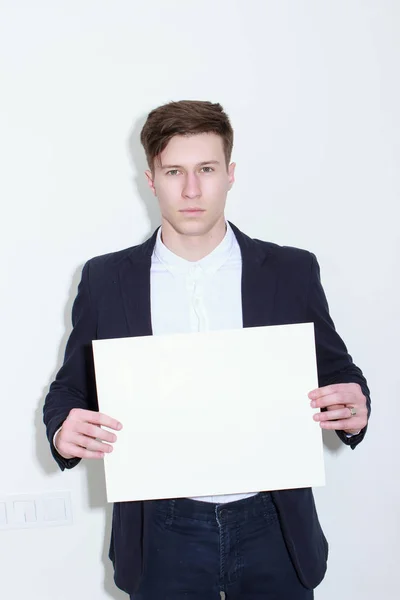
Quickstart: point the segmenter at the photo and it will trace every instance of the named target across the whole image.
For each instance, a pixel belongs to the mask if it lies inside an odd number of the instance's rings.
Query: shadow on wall
[[[86,469],[88,484],[88,508],[93,509],[105,509],[105,519],[104,545],[102,553],[102,559],[105,571],[104,588],[111,599],[120,600],[127,598],[125,594],[116,588],[113,579],[113,571],[111,563],[108,558],[108,553],[112,519],[112,505],[107,504],[105,490],[104,469],[101,461],[83,461],[80,466]],[[65,331],[60,342],[57,354],[56,365],[48,385],[44,389],[35,413],[36,443],[36,454],[40,465],[46,474],[50,476],[58,472],[58,468],[51,455],[45,433],[43,422],[43,405],[49,386],[62,364],[67,341],[71,331],[71,312],[81,275],[83,264],[74,271],[69,291],[68,300],[64,309],[64,323]],[[150,229],[142,241],[148,238],[160,224],[160,218],[157,201],[148,186],[144,171],[148,168],[143,150],[140,141],[140,133],[146,119],[147,115],[136,121],[129,136],[127,145],[133,172],[132,180],[135,192],[143,202],[148,214]],[[330,453],[337,453],[343,446],[334,432],[330,431],[323,431],[324,444]]]
[[[323,430],[322,433],[324,448],[331,454],[336,454],[345,450],[345,445],[341,441],[335,432],[331,430]]]
[[[147,118],[147,114],[136,121],[132,128],[128,139],[127,148],[133,172],[132,182],[134,186],[134,190],[142,201],[147,212],[150,225],[150,230],[145,237],[146,240],[161,223],[157,198],[154,196],[149,187],[144,173],[148,168],[143,148],[140,142],[140,134],[143,126]]]

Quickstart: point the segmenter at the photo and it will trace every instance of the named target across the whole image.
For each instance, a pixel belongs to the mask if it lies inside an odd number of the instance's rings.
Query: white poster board
[[[313,323],[210,332],[102,340],[93,341],[99,411],[124,423],[112,452],[104,457],[108,502],[240,493],[325,485],[321,427],[312,418],[316,410],[311,408],[307,393],[318,386]]]

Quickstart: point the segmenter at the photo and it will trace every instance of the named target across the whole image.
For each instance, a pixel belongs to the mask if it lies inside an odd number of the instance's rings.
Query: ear
[[[149,186],[155,196],[156,196],[156,191],[154,183],[154,177],[151,171],[150,170],[146,170],[145,173],[147,180]]]
[[[232,187],[235,181],[235,173],[236,163],[231,163],[228,168],[229,187],[229,191]]]

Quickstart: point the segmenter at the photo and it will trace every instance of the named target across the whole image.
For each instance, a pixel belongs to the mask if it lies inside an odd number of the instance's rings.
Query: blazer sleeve
[[[345,344],[336,331],[333,321],[329,313],[328,303],[320,279],[320,270],[318,262],[314,254],[311,254],[311,268],[308,303],[308,319],[314,323],[319,387],[339,383],[358,383],[361,387],[363,393],[366,398],[369,418],[371,410],[370,392],[365,378],[360,368],[356,366],[348,352]],[[368,424],[355,436],[347,437],[344,431],[335,430],[342,442],[354,449],[363,439],[367,430]]]
[[[58,372],[55,379],[51,384],[44,403],[43,418],[52,454],[61,470],[74,467],[80,462],[80,458],[65,459],[58,453],[54,446],[53,441],[54,434],[61,426],[72,408],[79,408],[91,410],[98,410],[95,386],[92,346],[92,340],[96,339],[97,327],[97,316],[94,308],[90,291],[90,261],[84,266],[72,312],[72,322],[73,328],[67,343],[63,365]]]

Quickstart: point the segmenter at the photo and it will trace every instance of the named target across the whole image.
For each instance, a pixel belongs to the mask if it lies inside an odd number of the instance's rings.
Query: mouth
[[[196,216],[201,214],[206,211],[205,210],[200,208],[192,207],[193,208],[181,209],[179,212],[186,215],[191,215]]]

